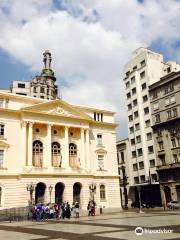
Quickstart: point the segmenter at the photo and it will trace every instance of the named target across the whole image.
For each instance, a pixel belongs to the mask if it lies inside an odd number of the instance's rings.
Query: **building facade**
[[[131,159],[130,150],[129,139],[125,139],[121,140],[116,143],[117,148],[117,152],[118,170],[119,180],[120,192],[121,204],[122,208],[126,209],[131,206],[133,196],[131,196],[130,187],[128,187],[132,184],[129,182],[132,178],[130,176],[131,173],[130,168],[130,163]]]
[[[43,60],[44,66],[41,76],[33,78],[32,82],[14,81],[10,91],[0,90],[0,209],[28,206],[29,203],[50,203],[48,202],[57,203],[64,201],[68,201],[72,203],[77,200],[80,203],[81,209],[87,210],[87,204],[90,199],[94,199],[98,208],[102,208],[106,211],[116,211],[121,209],[116,146],[116,137],[115,130],[117,126],[114,121],[115,112],[88,107],[79,106],[70,104],[57,98],[57,88],[55,81],[54,73],[51,68],[51,55],[49,51],[45,51]]]
[[[173,72],[163,77],[157,82],[151,85],[149,89],[150,93],[151,105],[152,116],[153,124],[153,135],[155,144],[155,148],[157,157],[157,170],[159,178],[161,189],[162,200],[164,205],[172,200],[180,200],[180,71],[178,72]]]
[[[180,66],[174,62],[163,63],[163,56],[148,49],[140,48],[135,51],[132,59],[125,65],[124,70],[124,80],[126,96],[126,102],[128,121],[128,133],[130,144],[131,158],[132,156],[131,166],[132,178],[134,189],[134,193],[136,197],[136,201],[138,201],[138,194],[135,187],[141,185],[141,192],[142,202],[153,205],[159,205],[161,201],[160,196],[159,186],[156,169],[156,157],[154,147],[154,141],[152,137],[152,127],[151,129],[152,121],[149,96],[149,85],[150,85],[156,82],[163,76],[172,71],[178,71]],[[153,199],[149,199],[148,193],[153,191],[157,193],[151,198]]]
[[[56,78],[52,69],[51,70],[51,65],[52,59],[51,54],[47,49],[43,54],[43,60],[44,66],[40,75],[35,77],[30,81],[22,81],[14,80],[10,88],[10,92],[21,95],[30,96],[45,99],[54,100],[58,98],[58,88],[56,84]]]

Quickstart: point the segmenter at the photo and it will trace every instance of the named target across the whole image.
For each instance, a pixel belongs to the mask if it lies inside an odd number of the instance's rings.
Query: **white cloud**
[[[22,0],[2,0],[0,3],[0,47],[10,54],[14,58],[28,65],[31,70],[39,72],[42,67],[42,53],[45,49],[49,49],[53,55],[53,67],[57,77],[60,81],[60,88],[64,99],[73,103],[84,104],[98,106],[105,108],[111,108],[117,111],[119,116],[121,137],[126,135],[125,124],[126,114],[124,104],[122,73],[122,68],[131,56],[131,52],[136,48],[143,46],[148,46],[154,41],[158,39],[163,39],[167,44],[167,49],[173,42],[177,41],[180,33],[180,21],[179,2],[174,0],[157,0],[145,1],[142,5],[135,0],[75,0],[56,0],[56,4],[60,9],[55,8],[52,0],[30,0],[26,1]],[[67,83],[61,87],[62,82]]]

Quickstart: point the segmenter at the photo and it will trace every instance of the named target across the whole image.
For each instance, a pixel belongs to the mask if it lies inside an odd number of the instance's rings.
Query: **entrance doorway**
[[[64,183],[60,182],[58,182],[55,186],[55,203],[62,203],[63,201],[63,195],[65,186]]]
[[[35,203],[40,203],[44,204],[45,202],[45,195],[46,185],[43,183],[41,182],[37,184],[35,191]]]
[[[171,191],[169,187],[167,185],[166,187],[165,185],[164,190],[166,201],[166,203],[171,202]]]
[[[178,201],[180,201],[180,185],[176,186],[177,200]]]
[[[78,201],[76,202],[80,203],[81,195],[80,197],[81,193],[81,189],[82,187],[81,183],[77,182],[73,185],[73,202],[74,202]]]

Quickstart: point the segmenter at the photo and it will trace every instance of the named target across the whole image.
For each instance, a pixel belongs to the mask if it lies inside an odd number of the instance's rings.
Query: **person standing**
[[[79,210],[80,206],[78,202],[75,202],[75,210],[76,218],[79,218]]]

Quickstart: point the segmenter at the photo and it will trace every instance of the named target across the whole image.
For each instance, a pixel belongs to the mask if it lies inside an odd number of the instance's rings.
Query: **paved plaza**
[[[166,240],[171,239],[176,240],[180,240],[180,211],[170,211],[166,212],[160,211],[156,212],[151,212],[140,214],[136,212],[124,212],[113,214],[102,215],[93,217],[82,217],[78,219],[73,218],[69,220],[61,220],[57,221],[53,220],[44,222],[34,222],[30,221],[18,222],[0,222],[0,239],[5,240],[47,240],[51,239],[58,240],[74,240],[78,239],[85,240],[109,240],[113,239],[126,240],[134,240],[138,239],[153,240],[157,239],[160,240]],[[137,235],[135,232],[136,227],[141,227],[141,230],[136,229]]]

